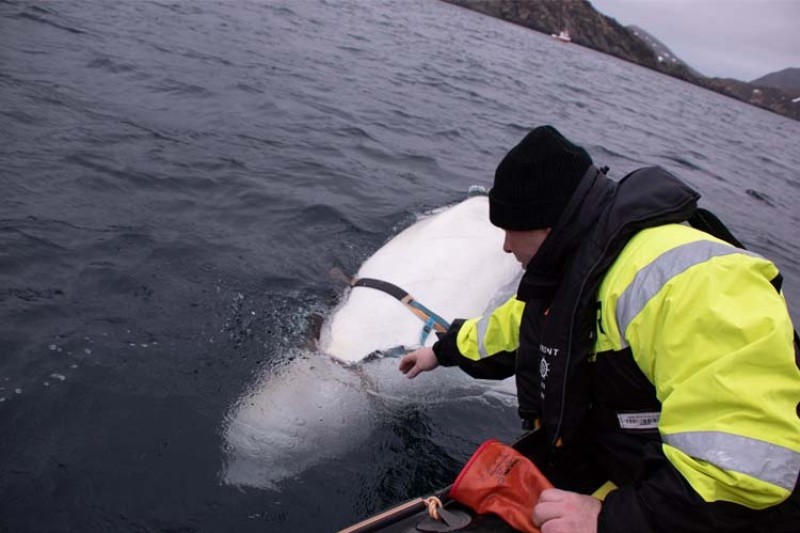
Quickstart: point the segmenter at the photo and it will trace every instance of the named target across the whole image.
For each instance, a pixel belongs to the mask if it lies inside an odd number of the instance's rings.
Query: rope
[[[426,504],[428,513],[431,518],[435,520],[440,520],[438,509],[443,507],[441,500],[435,496],[431,496],[423,500]]]

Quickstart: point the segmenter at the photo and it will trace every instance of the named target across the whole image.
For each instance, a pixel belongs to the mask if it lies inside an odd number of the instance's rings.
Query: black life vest
[[[595,167],[589,167],[560,219],[526,270],[516,297],[526,303],[522,319],[516,373],[520,416],[525,420],[540,419],[550,444],[567,443],[576,435],[589,408],[591,399],[591,381],[588,362],[594,348],[596,293],[607,271],[629,240],[642,229],[667,224],[688,221],[695,212],[699,194],[660,166],[636,170],[616,184]]]

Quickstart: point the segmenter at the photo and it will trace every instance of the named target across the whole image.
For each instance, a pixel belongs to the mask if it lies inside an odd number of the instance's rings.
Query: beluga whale
[[[458,203],[421,216],[416,222],[389,240],[362,264],[339,303],[324,320],[315,350],[301,350],[285,365],[273,368],[257,379],[231,408],[223,425],[225,458],[222,475],[225,484],[269,488],[324,460],[338,458],[369,438],[386,406],[406,402],[445,402],[492,393],[507,408],[515,404],[513,379],[496,382],[476,381],[456,369],[439,369],[409,381],[398,370],[396,356],[421,345],[431,346],[452,319],[481,316],[514,295],[522,273],[519,263],[502,249],[504,233],[489,223],[487,196],[472,196]]]

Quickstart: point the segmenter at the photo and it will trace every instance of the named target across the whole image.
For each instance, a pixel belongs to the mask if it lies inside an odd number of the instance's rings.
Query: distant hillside
[[[687,69],[692,74],[698,77],[702,77],[702,74],[693,69],[687,64],[675,55],[669,47],[642,28],[634,25],[630,25],[626,28],[636,36],[644,41],[653,51],[656,55],[659,63],[667,62],[679,65]]]
[[[669,50],[666,46],[651,37],[637,36],[634,31],[623,26],[619,22],[596,11],[588,0],[444,0],[443,1],[524,26],[531,29],[548,34],[554,34],[566,29],[569,33],[573,43],[591,48],[652,69],[688,82],[795,119],[800,121],[800,99],[796,103],[792,98],[799,95],[765,85],[755,86],[738,80],[718,78],[706,78],[678,60],[671,61],[674,56],[671,52],[668,60],[662,54],[662,60],[658,60],[659,54],[656,50]]]
[[[800,95],[800,68],[788,68],[777,72],[771,73],[754,80],[749,83],[756,85],[776,88],[784,90],[788,92]]]
[[[551,34],[567,30],[572,38],[572,42],[602,51],[626,59],[634,57],[647,66],[655,67],[657,61],[655,55],[646,44],[629,32],[615,20],[605,16],[594,10],[587,0],[540,1],[528,0],[444,0],[450,3],[525,26],[540,32]]]

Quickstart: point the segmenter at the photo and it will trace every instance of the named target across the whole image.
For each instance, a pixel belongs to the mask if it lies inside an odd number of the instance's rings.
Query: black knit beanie
[[[584,149],[570,142],[551,126],[542,126],[531,131],[521,142],[508,152],[497,168],[493,187],[489,193],[490,220],[494,225],[506,230],[529,230],[551,227],[555,225],[579,182],[593,161]]]

